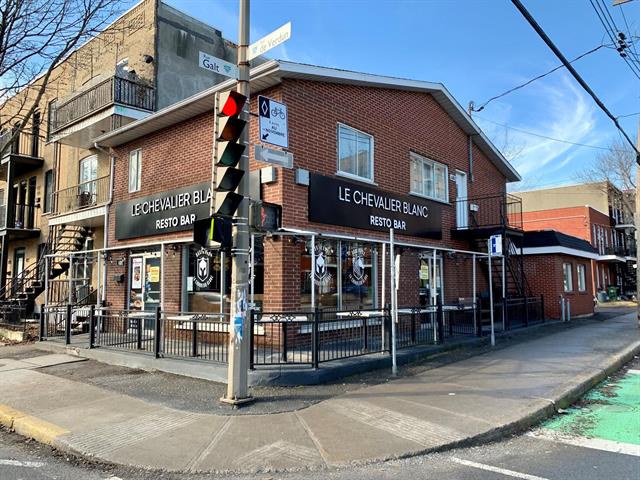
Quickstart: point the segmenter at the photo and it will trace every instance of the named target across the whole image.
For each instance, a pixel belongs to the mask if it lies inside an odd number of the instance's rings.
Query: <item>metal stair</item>
[[[68,271],[70,267],[69,259],[64,255],[82,250],[85,241],[91,234],[91,230],[81,226],[72,226],[62,225],[50,227],[48,240],[42,249],[38,260],[30,265],[18,276],[8,281],[4,287],[0,288],[0,316],[6,323],[19,323],[33,314],[36,298],[44,292],[45,286],[45,275],[51,280],[59,277]],[[60,257],[50,257],[48,269],[46,273],[46,256],[52,254],[60,254]]]

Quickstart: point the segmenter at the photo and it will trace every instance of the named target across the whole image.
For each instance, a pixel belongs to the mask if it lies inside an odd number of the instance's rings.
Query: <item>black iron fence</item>
[[[2,156],[13,155],[41,158],[43,154],[44,139],[40,137],[38,129],[34,129],[30,130],[26,129],[17,130],[13,129],[0,132],[0,152]]]
[[[161,357],[197,359],[225,364],[228,360],[230,323],[227,315],[217,313],[179,312],[163,311],[159,308],[152,311],[125,310],[100,307],[75,305],[76,306],[44,307],[41,323],[41,339],[63,337],[68,344],[74,335],[86,334],[88,348],[107,348],[139,352]],[[283,312],[249,312],[249,332],[245,332],[250,338],[250,368],[281,365],[317,367],[321,364],[366,355],[390,352],[392,324],[391,309],[324,310]],[[399,308],[395,323],[397,349],[439,344],[463,337],[478,337],[486,334],[484,312],[479,302]],[[510,298],[495,305],[495,323],[500,324],[505,307],[505,329],[523,327],[544,321],[544,305],[542,296],[522,298]]]
[[[71,212],[104,204],[109,200],[109,196],[110,174],[102,177],[54,192],[53,195],[54,214],[57,215]]]
[[[507,227],[521,230],[523,228],[522,205],[522,200],[518,197],[507,193],[501,194],[478,197],[465,198],[456,200],[456,207],[469,215],[469,221],[465,228]]]

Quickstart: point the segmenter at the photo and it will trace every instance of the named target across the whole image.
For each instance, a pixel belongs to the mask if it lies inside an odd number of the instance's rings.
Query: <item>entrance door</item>
[[[435,280],[433,277],[434,267],[433,254],[425,253],[420,256],[419,280],[420,290],[420,305],[429,305],[434,303],[434,296],[443,300],[442,263],[442,256],[437,254],[435,265]]]
[[[131,267],[129,308],[132,310],[151,310],[160,305],[161,285],[161,259],[159,253],[147,253],[145,254],[136,254],[131,256]]]
[[[457,229],[464,229],[468,228],[468,208],[467,176],[465,172],[456,170],[456,203],[457,209],[456,207]]]
[[[14,252],[14,260],[13,277],[14,281],[13,286],[13,294],[19,293],[20,289],[20,283],[17,281],[21,276],[24,271],[25,263],[25,248],[17,248]]]

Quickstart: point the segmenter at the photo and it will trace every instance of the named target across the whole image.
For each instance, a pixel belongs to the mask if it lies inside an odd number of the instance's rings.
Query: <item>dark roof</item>
[[[553,230],[542,230],[538,231],[525,231],[522,239],[516,238],[515,242],[519,247],[521,242],[524,248],[533,248],[557,246],[574,249],[597,254],[597,251],[588,241]]]

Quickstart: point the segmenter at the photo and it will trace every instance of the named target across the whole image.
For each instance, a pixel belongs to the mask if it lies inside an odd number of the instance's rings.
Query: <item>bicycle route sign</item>
[[[261,142],[267,143],[285,148],[288,148],[288,115],[286,105],[275,101],[267,97],[262,96],[258,96],[259,124]]]

